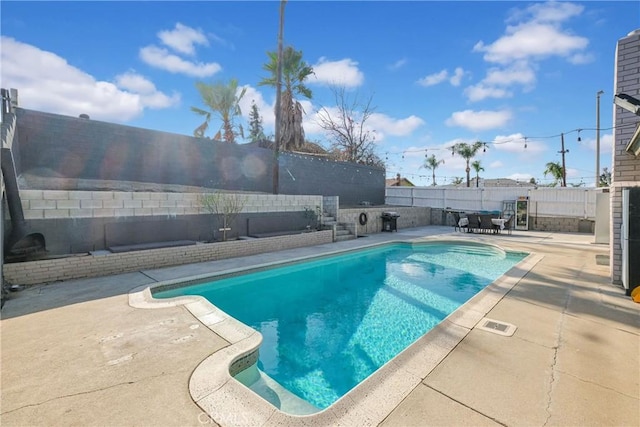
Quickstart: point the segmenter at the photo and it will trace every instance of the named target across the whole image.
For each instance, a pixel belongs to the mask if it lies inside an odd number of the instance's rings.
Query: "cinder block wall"
[[[572,232],[589,233],[594,233],[594,221],[571,217],[530,217],[529,222],[529,229],[536,231]]]
[[[240,240],[174,248],[165,248],[113,254],[80,256],[38,261],[4,264],[4,277],[11,284],[31,285],[63,280],[110,275],[147,269],[224,259],[328,243],[332,242],[333,234],[331,230],[251,240]]]
[[[162,221],[164,227],[171,227],[174,223],[187,221],[188,225],[183,232],[187,234],[179,238],[187,240],[212,240],[215,236],[215,221],[210,213],[201,206],[200,198],[201,194],[191,193],[89,191],[20,190],[22,205],[29,233],[38,232],[43,234],[50,255],[57,255],[86,252],[104,249],[108,246],[107,228],[120,223],[146,221]],[[322,207],[323,200],[322,196],[307,195],[303,196],[242,193],[241,197],[246,201],[241,214],[237,217],[230,236],[247,235],[247,218],[259,216],[269,216],[283,223],[281,229],[287,229],[296,225],[296,212],[300,218],[300,229],[304,228],[302,214],[306,208]],[[131,241],[120,244],[148,243],[135,241],[135,236],[131,236]],[[159,236],[157,241],[168,240]]]
[[[136,216],[169,216],[205,214],[209,212],[199,203],[202,194],[192,193],[145,192],[91,191],[23,190],[20,193],[25,219],[70,218],[92,218],[107,217],[114,218]],[[242,213],[283,212],[303,211],[305,207],[314,208],[318,206],[322,208],[323,196],[305,195],[242,194],[241,197],[246,201]]]
[[[367,207],[347,209],[340,209],[339,213],[338,222],[348,224],[355,224],[358,231],[358,235],[380,233],[382,229],[383,222],[381,216],[383,212],[393,211],[400,215],[397,219],[397,229],[426,226],[431,224],[430,220],[431,216],[431,208],[425,207],[404,207],[396,206],[390,207],[386,207]],[[362,213],[367,214],[367,222],[364,226],[359,223],[359,218]]]

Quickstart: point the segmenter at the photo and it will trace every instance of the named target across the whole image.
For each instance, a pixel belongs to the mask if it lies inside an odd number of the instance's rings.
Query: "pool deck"
[[[183,305],[151,310],[131,307],[128,292],[137,287],[188,276],[241,268],[392,240],[421,238],[429,236],[491,242],[507,249],[531,252],[541,256],[533,267],[485,316],[517,326],[517,331],[509,338],[470,325],[461,341],[385,415],[352,420],[351,425],[415,426],[444,425],[506,425],[510,426],[581,425],[640,426],[640,304],[634,304],[621,288],[609,284],[608,246],[593,244],[593,235],[559,233],[514,231],[512,235],[486,235],[453,233],[451,227],[431,226],[378,234],[356,240],[240,258],[35,286],[12,294],[1,312],[1,389],[0,424],[4,426],[44,425],[121,426],[139,425],[196,426],[215,424],[193,400],[188,389],[193,370],[207,357],[229,346],[228,342],[198,321]],[[252,420],[239,410],[237,414],[212,414],[224,425],[253,425]],[[277,424],[275,417],[265,424]]]

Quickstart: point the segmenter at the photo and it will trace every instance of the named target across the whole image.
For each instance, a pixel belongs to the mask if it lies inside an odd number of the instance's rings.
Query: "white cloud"
[[[611,152],[613,148],[613,134],[610,133],[608,134],[601,135],[600,142],[600,153],[606,153],[604,154],[611,153]],[[595,152],[595,147],[594,150]]]
[[[610,154],[613,146],[613,135],[610,133],[601,135],[600,142],[600,154]],[[595,137],[591,138],[587,138],[583,137],[582,140],[581,145],[586,146],[587,148],[595,153],[596,149],[596,141]]]
[[[116,76],[115,80],[118,87],[140,95],[143,104],[151,108],[157,109],[166,108],[178,104],[180,100],[180,96],[175,93],[170,97],[159,91],[151,81],[140,75],[133,72],[129,72]]]
[[[504,166],[503,162],[498,160],[499,161],[495,161],[491,163],[490,162],[489,168],[494,169],[496,169]]]
[[[447,119],[445,123],[449,126],[456,126],[466,128],[473,131],[482,131],[502,127],[512,118],[512,114],[509,110],[493,111],[480,111],[466,110],[464,111],[454,112],[449,119]]]
[[[336,61],[328,61],[325,57],[321,57],[317,63],[312,66],[315,75],[309,76],[309,83],[316,83],[340,86],[350,88],[362,85],[364,81],[364,74],[358,69],[358,62],[352,60],[348,58]]]
[[[470,102],[475,102],[490,98],[502,99],[512,97],[514,93],[507,88],[516,84],[523,86],[525,91],[532,88],[536,80],[536,76],[532,66],[525,61],[519,61],[504,68],[500,68],[494,67],[488,70],[486,76],[482,81],[475,85],[467,87],[464,92]]]
[[[498,99],[509,98],[513,96],[512,92],[503,88],[499,88],[495,87],[487,86],[480,82],[479,84],[465,88],[464,93],[468,98],[470,102],[475,102],[483,100],[489,98],[494,98]]]
[[[424,121],[418,117],[413,115],[402,119],[397,119],[381,113],[373,113],[365,123],[364,130],[375,133],[375,141],[380,142],[384,140],[387,135],[394,136],[406,136],[411,134],[419,127],[423,125]],[[326,116],[327,114],[335,119],[339,114],[338,107],[325,107],[321,110],[308,115],[304,122],[305,128],[305,132],[327,136],[326,132],[319,125],[322,116]],[[305,106],[305,111],[308,111]]]
[[[406,136],[411,134],[419,127],[423,125],[424,121],[420,118],[414,115],[408,117],[403,119],[397,119],[381,113],[373,113],[370,117],[366,125],[377,132],[377,140],[382,140],[386,134],[393,136]]]
[[[462,78],[465,74],[463,69],[461,67],[457,67],[454,72],[454,74],[450,77],[449,81],[452,86],[459,86],[461,83]]]
[[[171,30],[159,31],[158,36],[162,42],[162,43],[180,53],[188,55],[195,55],[195,44],[207,46],[209,45],[207,38],[201,30],[189,27],[180,23],[176,23],[175,29]]]
[[[388,66],[389,69],[393,71],[397,70],[405,66],[408,62],[409,61],[405,58],[401,58],[403,59],[400,59],[394,63]]]
[[[582,173],[578,170],[573,168],[567,168],[566,172],[567,178],[572,177],[570,178],[580,177]]]
[[[448,70],[444,69],[439,72],[428,75],[418,80],[417,83],[422,86],[427,87],[439,84],[444,82],[448,80],[452,86],[459,86],[463,77],[465,73],[461,67],[457,67],[454,71],[453,74],[449,74]]]
[[[118,86],[124,89],[139,93],[151,93],[156,91],[155,85],[150,81],[144,77],[131,71],[117,76],[115,79]]]
[[[515,173],[506,177],[506,178],[521,182],[529,182],[533,175],[525,173]]]
[[[494,138],[491,148],[499,151],[525,155],[536,154],[547,150],[547,146],[543,143],[526,139],[524,135],[519,133],[508,135],[499,135]]]
[[[418,84],[427,87],[439,84],[443,82],[447,79],[448,75],[447,70],[441,70],[440,72],[428,75],[418,80]]]
[[[586,64],[591,63],[595,61],[595,57],[593,54],[589,53],[577,53],[568,58],[568,61],[573,64],[578,65]]]
[[[564,21],[574,16],[580,15],[584,9],[584,7],[580,5],[568,2],[549,1],[547,2],[534,4],[523,10],[515,10],[511,17],[510,16],[509,21],[517,21],[525,18],[530,17],[533,22],[551,23]]]
[[[180,73],[196,77],[208,77],[213,75],[222,69],[218,63],[211,63],[193,62],[185,60],[171,53],[165,49],[151,45],[140,49],[139,55],[144,62],[152,66],[174,73]]]
[[[566,33],[552,25],[535,23],[527,23],[512,27],[507,27],[507,34],[487,46],[482,42],[478,42],[472,49],[477,52],[484,52],[484,59],[489,62],[507,64],[515,60],[532,59],[541,59],[552,56],[568,57],[586,48],[588,44],[587,38]]]
[[[8,37],[1,37],[1,78],[3,86],[18,88],[20,103],[24,107],[53,113],[74,116],[85,113],[95,119],[125,122],[139,116],[145,108],[162,108],[177,104],[179,100],[179,95],[168,96],[157,90],[153,84],[143,77],[131,72],[116,77],[114,82],[102,81],[70,64],[63,58],[55,54]]]
[[[536,81],[535,69],[538,62],[551,57],[561,57],[573,64],[585,64],[594,60],[594,56],[586,51],[589,43],[589,39],[577,35],[562,27],[567,20],[582,13],[585,7],[571,3],[550,1],[552,2],[538,3],[521,10],[515,10],[507,21],[513,24],[507,26],[503,35],[492,43],[478,42],[472,51],[484,53],[484,58],[487,62],[500,65],[500,67],[490,69],[482,81],[466,89],[465,93],[472,103],[488,98],[504,98],[513,95],[508,89],[515,85],[520,85],[524,91],[532,90]]]
[[[515,84],[526,86],[532,85],[536,80],[536,76],[532,68],[525,62],[520,61],[513,65],[505,68],[491,68],[482,82],[487,85],[504,86],[509,86]]]

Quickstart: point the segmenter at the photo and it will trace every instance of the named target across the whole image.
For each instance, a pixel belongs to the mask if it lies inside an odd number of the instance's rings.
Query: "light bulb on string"
[[[581,142],[581,138],[580,133],[582,129],[578,129],[578,136],[577,141],[580,142]]]

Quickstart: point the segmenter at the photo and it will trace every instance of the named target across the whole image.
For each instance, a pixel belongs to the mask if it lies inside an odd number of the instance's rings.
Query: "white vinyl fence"
[[[533,188],[511,187],[485,188],[449,188],[427,187],[386,187],[386,204],[401,206],[415,206],[464,211],[503,210],[503,201],[514,201],[521,197],[528,197],[529,203],[529,215],[536,217],[568,217],[589,219],[594,220],[596,215],[596,194],[601,193],[603,188]]]

